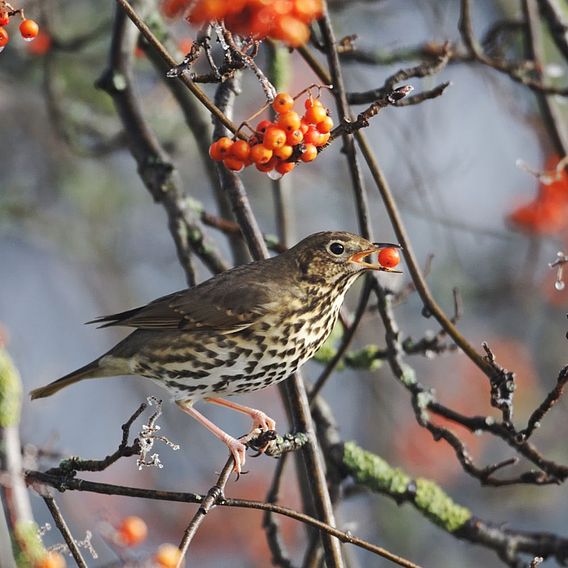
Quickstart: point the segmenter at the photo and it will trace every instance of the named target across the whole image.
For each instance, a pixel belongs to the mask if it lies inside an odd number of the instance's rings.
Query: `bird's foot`
[[[259,428],[264,431],[270,431],[276,429],[276,422],[262,411],[256,409],[252,409],[250,415],[253,421],[253,426],[252,430]]]
[[[237,480],[241,473],[242,473],[242,469],[245,464],[246,458],[246,445],[241,441],[229,436],[223,441],[224,441],[232,455],[234,460],[234,467],[233,471],[237,476]]]

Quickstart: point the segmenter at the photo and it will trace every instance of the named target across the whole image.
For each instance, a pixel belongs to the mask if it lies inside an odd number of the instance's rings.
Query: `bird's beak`
[[[369,269],[394,273],[402,273],[402,271],[382,266],[378,263],[374,264],[366,261],[365,259],[372,254],[376,253],[385,248],[395,248],[402,249],[400,245],[392,243],[372,243],[374,247],[369,249],[355,253],[349,258],[349,261]]]

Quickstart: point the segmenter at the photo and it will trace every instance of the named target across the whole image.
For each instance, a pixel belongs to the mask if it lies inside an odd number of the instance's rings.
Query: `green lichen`
[[[382,360],[378,356],[381,350],[377,345],[370,344],[356,351],[350,351],[345,356],[345,363],[352,368],[359,369],[376,370],[382,366]]]
[[[378,456],[361,448],[353,442],[346,442],[344,446],[343,463],[357,483],[365,486],[374,491],[388,494],[392,496],[403,495],[408,491],[408,487],[412,479],[401,470],[390,466],[387,462]]]
[[[39,535],[39,528],[35,522],[31,521],[21,521],[15,526],[14,543],[15,559],[16,563],[19,568],[28,568],[33,566],[47,553]]]
[[[16,426],[19,422],[21,408],[22,392],[22,385],[20,375],[6,349],[0,346],[0,427],[4,428],[12,426]]]
[[[472,516],[470,510],[454,502],[438,485],[431,481],[419,477],[416,481],[416,489],[415,504],[432,522],[451,533],[456,531],[462,527]]]

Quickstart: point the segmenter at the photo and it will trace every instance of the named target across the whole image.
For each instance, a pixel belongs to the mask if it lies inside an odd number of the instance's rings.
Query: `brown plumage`
[[[322,232],[310,236],[279,256],[237,267],[216,276],[195,287],[162,297],[142,307],[93,320],[103,327],[119,325],[133,327],[135,331],[98,359],[52,383],[31,392],[32,399],[50,396],[66,386],[88,378],[134,374],[149,378],[172,393],[180,408],[201,422],[228,446],[235,458],[235,470],[239,472],[245,460],[245,446],[221,430],[192,407],[195,402],[202,399],[246,413],[253,418],[253,428],[274,429],[275,422],[260,411],[217,398],[261,389],[285,379],[309,359],[327,338],[335,323],[346,292],[361,272],[371,269],[397,272],[364,260],[372,253],[392,244],[371,242],[347,232]]]

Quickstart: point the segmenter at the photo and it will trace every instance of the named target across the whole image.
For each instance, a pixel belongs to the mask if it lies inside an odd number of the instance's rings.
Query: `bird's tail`
[[[35,389],[30,392],[31,400],[50,396],[56,393],[60,390],[70,385],[85,379],[99,377],[107,375],[99,363],[100,359],[98,359],[68,374],[61,378],[42,387]]]

